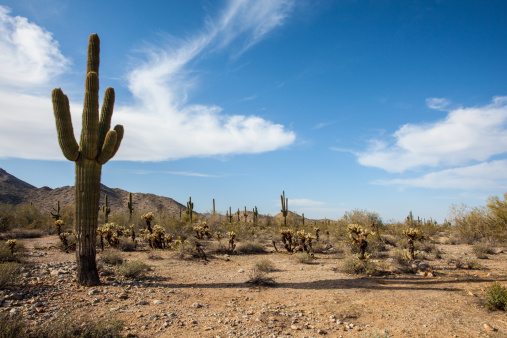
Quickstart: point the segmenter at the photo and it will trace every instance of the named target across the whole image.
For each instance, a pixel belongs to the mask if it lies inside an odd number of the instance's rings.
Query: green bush
[[[21,268],[21,264],[13,262],[6,262],[4,263],[0,263],[0,288],[3,288],[9,284],[15,282],[19,276],[20,274]]]
[[[249,280],[246,282],[257,286],[266,286],[275,284],[275,281],[273,277],[269,277],[267,276],[267,272],[261,270],[256,266],[254,266],[250,272],[249,275]]]
[[[507,310],[507,289],[499,284],[500,283],[496,282],[489,286],[485,289],[486,293],[485,302],[487,307],[492,310]]]
[[[129,261],[116,266],[116,273],[124,277],[140,279],[145,277],[150,268],[147,264],[139,260],[135,260]]]

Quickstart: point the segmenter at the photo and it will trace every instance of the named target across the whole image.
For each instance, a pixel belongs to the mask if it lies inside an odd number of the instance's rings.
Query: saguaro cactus
[[[111,210],[109,207],[108,202],[107,193],[105,196],[105,204],[102,208],[102,210],[104,214],[104,221],[107,225],[108,221],[108,215],[110,214]]]
[[[194,204],[191,200],[191,197],[190,197],[188,202],[187,203],[187,208],[186,213],[189,215],[190,219],[191,224],[192,222],[192,216],[193,212]]]
[[[286,226],[286,221],[288,213],[288,198],[285,198],[285,194],[283,190],[283,195],[281,195],[281,207],[282,207],[281,211],[284,218],[284,226]]]
[[[212,212],[214,217],[215,215],[215,200],[213,197],[213,211]]]
[[[57,201],[57,209],[53,208],[53,209],[55,212],[56,213],[50,212],[50,213],[52,217],[52,218],[56,219],[54,220],[56,221],[60,220],[61,216],[60,211],[60,201]]]
[[[115,126],[114,130],[110,130],[111,120],[114,105],[115,95],[113,87],[106,89],[99,121],[99,65],[100,43],[98,35],[92,34],[89,38],[83,114],[82,119],[82,131],[79,145],[75,138],[72,124],[68,97],[58,87],[52,91],[52,100],[59,143],[64,156],[69,160],[75,162],[75,218],[77,274],[77,282],[82,285],[92,286],[100,284],[96,263],[96,235],[98,218],[101,174],[102,165],[109,161],[118,151],[124,133],[123,126],[119,125]]]
[[[127,202],[127,206],[129,210],[129,220],[133,219],[132,218],[133,211],[134,209],[132,201],[132,193],[129,193],[129,202]]]

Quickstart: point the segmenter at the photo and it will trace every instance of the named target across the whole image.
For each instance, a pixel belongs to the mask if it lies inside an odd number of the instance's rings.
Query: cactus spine
[[[186,213],[188,214],[190,218],[190,222],[192,222],[192,218],[193,212],[194,203],[191,201],[191,197],[190,197],[188,202],[187,203],[187,209]]]
[[[286,226],[287,222],[286,223],[288,212],[288,198],[285,198],[285,194],[283,190],[283,195],[281,195],[281,204],[282,208],[281,211],[284,218],[284,226]]]
[[[133,211],[134,209],[132,201],[132,193],[129,193],[129,202],[127,202],[127,206],[129,210],[129,220],[133,219],[132,218]]]
[[[98,218],[101,174],[102,165],[108,162],[118,151],[124,133],[123,126],[119,125],[115,126],[114,130],[109,130],[113,111],[115,95],[113,88],[106,88],[99,121],[99,65],[100,43],[98,35],[92,34],[89,38],[83,114],[82,119],[82,131],[79,145],[75,138],[72,124],[68,97],[58,87],[52,91],[52,100],[59,143],[64,156],[69,160],[75,162],[76,179],[75,184],[75,218],[77,274],[77,282],[82,285],[92,286],[100,284],[96,263],[96,235]]]
[[[106,193],[105,198],[105,204],[102,209],[104,214],[104,221],[106,225],[108,222],[108,215],[110,214],[111,210],[108,205],[108,198]]]

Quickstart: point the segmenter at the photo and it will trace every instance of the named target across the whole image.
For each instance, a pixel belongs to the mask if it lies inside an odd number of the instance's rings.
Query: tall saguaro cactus
[[[77,282],[82,285],[92,286],[100,284],[96,263],[96,234],[98,219],[101,172],[102,166],[112,158],[118,150],[124,133],[123,126],[119,125],[115,126],[114,130],[110,130],[115,97],[114,88],[106,88],[99,121],[99,67],[100,41],[98,35],[92,34],[89,38],[84,102],[80,143],[78,144],[75,138],[72,124],[68,97],[58,87],[52,91],[52,100],[59,143],[64,156],[69,160],[75,162],[75,218],[77,274]]]
[[[281,208],[282,206],[281,212],[283,216],[284,220],[284,225],[285,227],[287,223],[286,221],[288,213],[288,198],[285,198],[285,193],[283,190],[283,195],[281,195]]]
[[[132,199],[132,193],[129,193],[129,202],[127,202],[127,206],[129,210],[129,221],[133,220],[132,219],[133,210],[134,210]]]
[[[190,219],[190,223],[192,223],[192,219],[194,204],[191,200],[191,197],[190,197],[188,202],[187,203],[187,208],[186,213],[189,215]]]
[[[104,221],[107,225],[108,221],[108,217],[111,211],[111,210],[108,204],[108,198],[106,193],[105,198],[105,204],[102,208],[104,215]]]

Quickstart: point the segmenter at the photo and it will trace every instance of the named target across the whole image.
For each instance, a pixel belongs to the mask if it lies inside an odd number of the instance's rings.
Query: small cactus
[[[374,235],[374,233],[366,229],[363,229],[360,225],[356,224],[349,224],[347,230],[349,231],[352,244],[358,248],[359,252],[359,259],[362,260],[366,259],[370,257],[370,255],[366,253],[366,249],[368,244],[367,239],[368,235]]]
[[[403,234],[408,237],[409,249],[409,256],[411,260],[415,259],[417,253],[415,251],[414,241],[424,239],[424,235],[422,233],[419,229],[411,228],[408,229],[403,231]]]
[[[54,225],[57,229],[58,236],[60,236],[62,228],[65,224],[62,220],[58,220],[54,222]]]
[[[9,239],[11,240],[7,240],[6,243],[7,246],[10,250],[12,255],[16,251],[17,241],[16,239]]]
[[[286,228],[287,224],[288,206],[288,198],[285,198],[285,193],[283,190],[283,195],[281,195],[281,205],[282,207],[281,212],[283,216],[284,220],[284,225]]]
[[[151,232],[152,234],[153,230],[151,226],[151,222],[153,221],[154,217],[153,213],[151,212],[148,213],[141,216],[142,219],[145,220],[146,224],[146,230],[148,230],[150,234]]]

